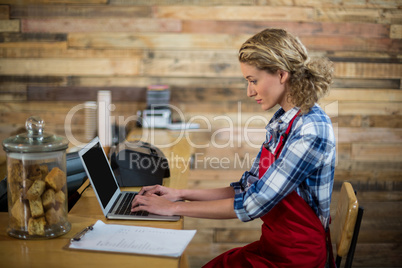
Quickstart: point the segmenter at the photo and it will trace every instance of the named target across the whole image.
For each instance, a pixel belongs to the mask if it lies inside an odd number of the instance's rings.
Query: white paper
[[[196,230],[177,230],[157,228],[133,226],[110,224],[106,224],[99,220],[98,220],[91,231],[89,231],[82,237],[80,241],[75,241],[71,242],[69,247],[73,249],[79,249],[127,253],[176,257],[180,257],[187,246],[195,235]]]

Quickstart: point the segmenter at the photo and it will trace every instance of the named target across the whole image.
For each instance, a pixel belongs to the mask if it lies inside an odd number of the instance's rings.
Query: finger
[[[159,191],[157,186],[153,185],[155,186],[147,186],[142,188],[143,192],[142,194],[144,195],[145,194],[151,193],[151,194]]]
[[[133,200],[131,205],[131,209],[133,209],[138,206],[137,202],[134,200]]]
[[[166,192],[164,187],[160,185],[156,185],[156,186],[148,190],[147,194],[151,195],[155,194],[159,196],[165,195],[168,192]]]
[[[141,189],[138,193],[138,195],[142,195],[147,191],[143,188],[145,187],[141,188]]]
[[[149,211],[149,203],[150,199],[148,197],[144,196],[140,196],[133,205],[134,205],[131,209],[132,212],[141,211]]]
[[[134,212],[146,210],[144,207],[145,206],[138,205],[140,206],[136,206],[132,208],[131,207],[131,212]]]
[[[139,192],[140,195],[142,195],[150,190],[153,186],[144,186],[144,188],[143,186]]]
[[[141,196],[142,195],[136,195],[132,202],[132,208],[136,207],[140,205],[140,200],[139,200]]]
[[[144,210],[144,206],[140,205],[134,205],[131,209],[132,212],[143,210]]]

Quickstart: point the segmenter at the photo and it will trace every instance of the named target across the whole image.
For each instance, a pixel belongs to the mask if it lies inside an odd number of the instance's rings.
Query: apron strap
[[[281,135],[280,140],[278,144],[274,154],[270,153],[268,149],[268,144],[266,143],[263,144],[260,156],[259,171],[259,178],[260,178],[264,175],[267,170],[280,154],[283,148],[289,134],[291,130],[295,118],[299,115],[300,111],[300,109],[296,114],[291,120],[284,134]]]
[[[300,109],[296,114],[291,120],[289,123],[288,127],[285,132],[285,133],[280,136],[280,140],[276,149],[275,153],[274,154],[276,159],[279,156],[289,135],[290,132],[294,121],[299,114],[300,114]]]

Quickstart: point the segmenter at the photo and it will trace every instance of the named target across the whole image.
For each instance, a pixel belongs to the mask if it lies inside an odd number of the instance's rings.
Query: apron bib
[[[271,210],[261,218],[263,222],[261,229],[262,233],[260,240],[239,248],[232,249],[220,255],[209,262],[203,267],[225,267],[229,268],[240,267],[264,267],[293,268],[297,267],[304,268],[320,268],[325,267],[327,256],[327,235],[319,219],[311,207],[294,191],[282,200]],[[259,166],[259,178],[261,178],[268,168],[277,158],[281,152],[287,137],[291,129],[293,122],[299,113],[297,113],[290,122],[285,134],[280,137],[279,143],[275,152],[271,153],[264,145],[262,149]]]

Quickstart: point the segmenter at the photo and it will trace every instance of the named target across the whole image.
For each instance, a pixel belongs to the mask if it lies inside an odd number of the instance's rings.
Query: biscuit
[[[29,204],[31,212],[32,217],[36,218],[44,216],[44,209],[43,207],[41,198],[40,198],[33,200],[29,200]]]
[[[63,204],[65,202],[66,198],[66,196],[63,191],[58,191],[60,192],[56,192],[55,195],[55,199],[57,203],[59,203]]]
[[[34,181],[42,178],[42,174],[40,166],[38,164],[34,164],[26,167],[26,177],[31,180]]]
[[[42,179],[45,180],[45,178],[49,172],[48,167],[47,165],[41,165],[40,168],[42,176]]]
[[[44,217],[41,217],[36,219],[34,218],[30,218],[28,222],[28,233],[31,235],[45,235],[45,229],[46,221]]]
[[[60,169],[58,167],[54,167],[47,175],[45,179],[46,183],[57,192],[58,191],[60,191],[64,185],[66,181],[66,176],[64,172]]]
[[[22,164],[20,160],[10,160],[11,162],[11,164],[9,164],[7,169],[8,179],[9,181],[14,183],[18,182],[22,182],[23,178],[23,168]]]
[[[28,192],[32,185],[33,185],[33,181],[29,180],[30,179],[25,179],[20,185],[20,196],[24,201],[24,199],[28,199]]]
[[[47,210],[54,206],[55,204],[55,193],[53,189],[48,189],[43,193],[41,198],[42,198],[43,207]]]
[[[18,182],[14,182],[10,181],[8,184],[9,194],[10,194],[9,203],[11,200],[11,205],[13,205],[15,204],[17,200],[21,199],[21,198],[23,194],[23,190],[22,190],[20,185]]]
[[[42,194],[45,190],[46,187],[46,183],[44,181],[40,180],[35,180],[32,185],[29,189],[26,194],[27,199],[31,200],[38,199]]]
[[[60,206],[57,210],[53,207],[47,211],[45,215],[47,223],[50,225],[55,224],[61,224],[65,222],[66,220],[66,216],[63,208],[61,207]]]
[[[28,206],[20,199],[18,199],[15,203],[11,209],[11,217],[12,221],[10,222],[12,226],[18,227],[15,229],[23,229],[26,227],[28,219],[30,216],[30,210]]]

